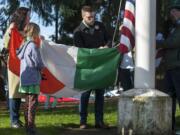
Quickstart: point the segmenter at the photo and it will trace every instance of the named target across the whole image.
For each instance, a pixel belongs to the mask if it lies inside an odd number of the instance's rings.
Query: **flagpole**
[[[136,47],[135,64],[135,77],[134,82],[135,88],[150,88],[154,89],[155,87],[155,42],[156,24],[156,11],[154,7],[155,5],[156,7],[156,1],[154,0],[140,0],[142,1],[136,0],[136,19],[135,40]],[[145,5],[148,12],[143,11],[146,9],[141,5]],[[154,8],[153,10],[149,8]]]
[[[116,25],[113,36],[112,43],[112,47],[114,47],[114,42],[116,34],[116,33],[118,26],[118,22],[120,21],[119,17],[120,19],[120,13],[122,2],[124,0],[120,0],[118,12],[118,16],[116,21]]]
[[[135,53],[135,88],[127,91],[121,94],[119,99],[118,106],[118,133],[122,135],[131,133],[137,135],[151,135],[149,134],[158,135],[168,135],[172,134],[172,102],[170,97],[166,94],[162,92],[155,89],[155,45],[156,23],[156,0],[136,0],[135,27],[135,48],[136,46]],[[126,1],[132,1],[128,0]]]

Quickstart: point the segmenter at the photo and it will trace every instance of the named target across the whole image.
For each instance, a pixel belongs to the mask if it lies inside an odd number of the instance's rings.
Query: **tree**
[[[119,0],[87,0],[85,1],[84,1],[80,4],[75,7],[68,7],[75,11],[73,15],[69,16],[63,15],[63,20],[61,26],[62,26],[64,31],[63,32],[62,34],[67,36],[68,34],[72,34],[72,31],[78,26],[81,21],[81,14],[80,10],[83,4],[84,5],[91,5],[97,12],[97,13],[100,17],[107,28],[110,34],[113,35],[115,27],[118,14],[119,4],[119,2],[122,0],[117,1]],[[117,35],[118,37],[118,34]]]
[[[80,8],[81,10],[82,5],[92,5],[95,9],[99,9],[97,11],[100,15],[101,13],[102,20],[108,28],[108,32],[109,30],[112,35],[115,25],[114,24],[117,17],[119,4],[119,1],[115,0],[78,0],[74,1],[70,0],[41,0],[35,1],[37,0],[32,0],[29,2],[32,9],[34,11],[42,18],[45,25],[52,25],[53,22],[55,22],[55,34],[56,35],[52,36],[55,40],[57,42],[61,42],[62,44],[62,39],[64,40],[63,36],[67,37],[72,38],[72,33],[75,27],[80,23],[81,19]]]
[[[12,0],[14,1],[10,0],[1,0],[0,3],[1,7],[0,8],[0,30],[2,33],[0,35],[2,39],[2,35],[6,32],[4,31],[7,29],[9,18],[10,20],[10,15],[15,11],[18,6],[19,8],[20,2],[17,0]]]
[[[52,25],[53,21],[55,24],[55,35],[54,37],[56,42],[58,42],[59,38],[59,34],[62,35],[64,30],[62,26],[63,26],[64,17],[65,18],[67,18],[74,15],[77,11],[73,9],[77,7],[83,3],[83,0],[78,0],[74,1],[70,0],[37,0],[31,0],[29,3],[33,11],[35,11],[43,20],[43,22],[46,26],[51,25]]]
[[[116,22],[118,15],[119,3],[122,1],[122,5],[121,8],[123,11],[126,0],[30,0],[0,0],[0,4],[6,5],[8,6],[4,6],[0,7],[0,27],[3,32],[6,29],[8,22],[9,17],[15,10],[20,4],[20,2],[24,3],[31,8],[32,12],[36,12],[41,19],[43,23],[43,25],[47,26],[51,25],[55,25],[55,34],[52,35],[52,39],[56,41],[56,42],[73,44],[72,43],[72,37],[73,31],[79,24],[81,20],[81,15],[80,10],[83,5],[91,5],[97,10],[97,14],[99,14],[100,18],[107,28],[111,36],[112,35],[113,35],[115,28],[117,22]],[[167,0],[161,0],[157,1],[157,23],[158,29],[165,24],[164,19],[166,15]],[[115,41],[119,41],[119,35],[117,29],[116,34],[117,32]],[[121,21],[123,20],[118,20]]]
[[[101,17],[103,22],[107,28],[110,34],[113,38],[114,33],[116,34],[115,37],[115,41],[118,42],[119,42],[119,30],[118,28],[116,32],[115,30],[116,24],[119,28],[119,26],[123,20],[122,20],[119,18],[117,18],[119,13],[118,12],[120,7],[120,10],[124,10],[124,7],[126,0],[106,0],[108,1],[103,1],[102,5],[101,3],[101,9],[100,7],[99,12],[102,12]],[[121,6],[120,4],[121,2]]]
[[[110,0],[110,2],[102,0],[78,0],[74,1],[70,0],[31,0],[29,1],[25,0],[21,0],[21,2],[25,3],[31,8],[32,12],[36,12],[43,21],[43,24],[46,26],[50,25],[55,24],[55,34],[56,35],[52,36],[56,42],[61,41],[61,43],[64,35],[67,38],[72,38],[72,33],[75,27],[80,23],[81,19],[80,8],[81,10],[82,5],[91,5],[97,9],[99,9],[98,12],[102,14],[103,20],[108,27],[111,32],[112,30],[111,19],[114,17],[115,13],[114,7],[117,7],[117,0]],[[7,10],[11,10],[11,12],[8,12],[8,15],[0,15],[7,18],[8,18],[9,15],[13,13],[16,8],[20,5],[20,0],[13,0],[15,1],[10,0],[6,0],[6,3],[11,7]],[[112,17],[112,11],[114,15]]]

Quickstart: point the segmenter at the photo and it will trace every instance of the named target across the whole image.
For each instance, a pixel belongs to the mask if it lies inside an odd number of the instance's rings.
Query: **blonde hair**
[[[40,30],[39,24],[38,26],[36,23],[34,23],[30,22],[30,23],[26,25],[24,29],[25,35],[25,37],[29,37],[33,39],[38,36],[39,36]]]

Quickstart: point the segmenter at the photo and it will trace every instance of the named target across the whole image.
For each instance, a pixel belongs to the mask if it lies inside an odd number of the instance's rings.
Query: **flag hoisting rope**
[[[112,43],[112,47],[116,47],[114,45],[115,35],[116,37],[116,32],[118,27],[118,23],[121,21],[120,18],[121,13],[121,9],[122,1],[124,0],[120,0],[118,12],[118,16],[116,21],[116,25],[113,35]]]

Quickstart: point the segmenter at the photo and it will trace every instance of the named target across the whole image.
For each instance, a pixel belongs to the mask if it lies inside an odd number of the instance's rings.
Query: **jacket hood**
[[[22,44],[20,48],[16,50],[17,57],[20,59],[23,59],[24,57],[25,52],[28,45],[31,41],[29,41],[25,42],[24,44]]]

